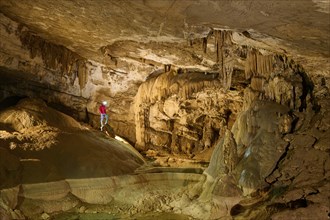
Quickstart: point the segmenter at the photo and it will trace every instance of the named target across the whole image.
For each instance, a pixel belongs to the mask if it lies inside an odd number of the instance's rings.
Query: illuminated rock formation
[[[329,2],[324,0],[276,1],[221,1],[216,0],[194,1],[147,0],[121,1],[110,0],[87,1],[23,1],[7,0],[0,3],[0,218],[63,219],[91,214],[112,214],[126,218],[144,214],[152,215],[154,211],[199,219],[285,219],[289,214],[292,218],[323,219],[329,217],[329,138],[330,134],[329,63]],[[109,125],[100,133],[98,107],[103,100],[108,101]],[[115,141],[112,137],[122,140],[119,135],[147,157],[148,163],[130,145]]]

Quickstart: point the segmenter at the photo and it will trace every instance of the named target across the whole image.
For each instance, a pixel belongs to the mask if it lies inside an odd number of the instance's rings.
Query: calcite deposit
[[[222,219],[329,219],[330,131],[330,41],[329,0],[261,1],[257,0],[235,1],[220,0],[188,1],[155,0],[109,1],[63,1],[19,1],[0,1],[0,219],[28,219],[107,218]],[[100,132],[98,108],[102,101],[108,101],[109,124]]]

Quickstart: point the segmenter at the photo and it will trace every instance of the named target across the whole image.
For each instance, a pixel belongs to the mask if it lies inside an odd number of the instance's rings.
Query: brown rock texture
[[[126,155],[123,154],[130,151],[130,147],[116,142],[113,138],[108,138],[100,132],[91,130],[91,128],[80,124],[72,118],[47,106],[43,101],[37,100],[23,99],[16,106],[0,112],[1,137],[0,141],[1,157],[1,188],[8,188],[23,183],[31,183],[48,182],[68,178],[81,178],[111,176],[134,172],[135,169],[144,164],[142,157],[134,150]],[[103,171],[97,167],[104,167]]]
[[[329,219],[330,125],[330,37],[329,0],[237,1],[222,0],[188,1],[159,0],[95,1],[48,1],[44,0],[26,1],[7,0],[0,3],[0,217],[10,219],[68,218],[66,211],[75,210],[72,219],[82,214],[114,213],[128,219],[139,213],[168,212],[198,219],[286,219],[288,215],[293,219]],[[102,101],[108,101],[109,124],[100,132],[98,107]],[[148,164],[136,150],[152,161]],[[119,136],[125,139],[126,143],[115,141]]]

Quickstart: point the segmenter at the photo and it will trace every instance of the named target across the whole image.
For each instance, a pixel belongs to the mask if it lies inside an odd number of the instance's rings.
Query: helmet
[[[107,101],[103,101],[102,103],[103,105],[107,105]]]

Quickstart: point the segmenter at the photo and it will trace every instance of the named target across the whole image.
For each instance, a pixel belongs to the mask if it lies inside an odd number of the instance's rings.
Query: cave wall
[[[230,90],[232,73],[236,71],[238,77],[242,76],[242,66],[237,60],[231,59],[230,55],[244,56],[244,51],[239,51],[239,45],[233,45],[230,31],[215,31],[208,29],[202,31],[202,35],[190,36],[188,42],[179,44],[179,48],[173,48],[174,43],[160,43],[152,42],[148,49],[141,49],[141,45],[147,47],[147,44],[137,44],[133,41],[119,42],[100,48],[100,53],[104,54],[103,64],[90,60],[63,46],[46,40],[25,26],[1,14],[1,35],[4,40],[1,45],[1,100],[14,96],[26,96],[42,98],[50,105],[82,121],[88,122],[95,127],[99,126],[98,106],[102,100],[108,100],[109,106],[110,124],[118,135],[122,136],[132,143],[138,142],[137,146],[145,150],[144,146],[159,147],[165,146],[166,150],[192,155],[195,149],[203,150],[212,146],[221,134],[223,124],[232,124],[238,111],[241,102],[238,97],[238,91],[234,91],[228,95],[233,97],[233,105],[237,105],[231,113],[228,109],[233,106],[224,107],[228,103],[222,96],[220,90]],[[163,121],[158,121],[159,115],[163,113],[156,110],[161,103],[155,104],[154,98],[146,103],[151,103],[149,107],[143,109],[144,114],[150,114],[151,125],[146,134],[140,132],[141,125],[135,126],[136,122],[142,121],[139,103],[147,101],[149,95],[145,90],[154,84],[152,80],[157,79],[159,74],[167,74],[170,70],[176,77],[168,76],[166,80],[157,80],[158,86],[172,86],[169,96],[179,92],[177,101],[166,95],[166,108],[171,111],[169,119],[165,120],[166,126],[162,128]],[[164,58],[164,50],[166,54],[179,51],[182,60],[174,55]],[[214,112],[207,116],[214,102],[221,113]],[[173,112],[178,104],[181,113]],[[201,106],[195,101],[195,97],[203,102]],[[160,138],[153,138],[156,133],[163,136]],[[217,95],[213,95],[211,90],[218,90]],[[161,96],[165,95],[162,91],[158,93],[159,88],[156,93]],[[191,111],[187,119],[186,111]],[[192,107],[183,107],[183,105],[192,105]],[[227,40],[220,40],[221,36]],[[193,122],[193,126],[186,124]],[[238,52],[243,54],[234,54]]]
[[[205,28],[198,27],[191,32],[200,31],[199,34],[188,33],[187,42],[175,44],[153,42],[149,44],[130,41],[117,42],[100,48],[100,52],[105,56],[102,64],[86,58],[67,48],[45,39],[23,26],[1,14],[1,34],[0,61],[1,90],[0,100],[13,96],[40,97],[56,107],[62,108],[74,117],[98,127],[98,104],[103,100],[109,100],[110,123],[116,133],[126,138],[140,150],[155,149],[169,153],[187,155],[193,157],[209,149],[215,148],[210,165],[205,173],[208,179],[211,175],[215,183],[211,196],[232,196],[242,193],[248,195],[259,190],[273,188],[265,197],[268,202],[274,198],[280,207],[270,205],[261,207],[271,209],[270,213],[288,209],[296,201],[303,201],[321,213],[329,212],[329,161],[329,130],[330,126],[329,85],[329,63],[327,59],[315,57],[302,57],[298,55],[294,58],[284,55],[285,49],[263,44],[252,39],[249,32],[234,32],[229,30]],[[251,215],[244,208],[236,212],[244,217]],[[258,206],[258,201],[247,204],[247,210]],[[222,183],[230,180],[228,188],[222,187]],[[286,217],[283,213],[277,214],[279,219]],[[232,191],[227,190],[234,184]]]
[[[329,104],[328,81],[328,69],[323,66],[311,68],[311,63],[298,64],[292,59],[278,53],[250,48],[247,54],[245,69],[245,78],[250,82],[244,90],[244,102],[242,110],[231,129],[226,131],[225,136],[217,143],[208,168],[203,172],[208,176],[208,180],[203,186],[209,193],[203,193],[202,196],[210,197],[215,196],[236,196],[238,191],[249,198],[243,200],[231,208],[231,215],[236,219],[286,219],[289,214],[295,218],[299,216],[305,216],[310,219],[315,218],[323,219],[329,216],[329,167],[329,110]],[[223,187],[225,182],[228,187]]]
[[[317,108],[315,101],[313,99],[312,86],[311,82],[305,83],[309,80],[303,68],[292,60],[283,55],[269,51],[259,50],[255,48],[248,48],[245,66],[245,79],[249,82],[244,91],[242,111],[241,111],[232,127],[228,127],[231,131],[227,130],[227,135],[218,144],[216,152],[213,156],[212,162],[207,171],[211,175],[215,177],[222,173],[227,173],[230,171],[236,172],[241,185],[247,188],[257,188],[262,186],[265,177],[270,174],[282,154],[289,143],[283,140],[283,136],[289,133],[292,133],[298,129],[297,123],[300,113],[307,109]],[[226,154],[233,148],[235,153]]]
[[[14,21],[0,13],[1,31],[1,46],[0,51],[1,101],[11,96],[32,97],[36,97],[44,99],[50,105],[70,115],[79,120],[87,122],[96,127],[99,126],[98,106],[103,100],[107,100],[109,104],[110,125],[116,130],[116,133],[126,138],[132,142],[135,140],[134,115],[131,109],[131,105],[134,95],[138,88],[138,84],[146,78],[146,73],[150,72],[154,69],[151,65],[137,63],[135,60],[118,60],[118,71],[99,63],[81,56],[77,53],[53,42],[49,42],[30,30],[29,28]]]
[[[249,141],[258,129],[261,122],[255,122],[257,117],[252,110],[256,101],[274,102],[274,106],[279,105],[280,110],[274,120],[283,123],[280,133],[289,132],[294,116],[289,115],[289,111],[296,111],[301,112],[307,108],[307,104],[317,108],[313,95],[311,82],[302,66],[276,49],[263,48],[261,44],[252,44],[247,42],[250,38],[248,32],[240,34],[227,30],[204,30],[204,35],[197,39],[189,38],[188,45],[201,57],[207,58],[210,70],[204,71],[172,65],[172,69],[151,78],[141,85],[135,100],[136,147],[142,150],[153,148],[173,153],[182,153],[193,157],[197,154],[216,145],[224,136],[226,129],[231,129],[241,111],[252,111],[246,115],[252,115],[237,125],[241,130],[236,132],[235,138],[239,147],[250,145]],[[240,132],[247,132],[248,135],[239,135]],[[276,162],[275,157],[270,164]],[[276,141],[273,141],[271,145],[275,145]]]
[[[284,50],[253,38],[251,33],[199,26],[192,26],[185,34],[186,41],[173,43],[118,41],[99,48],[99,53],[104,55],[102,64],[84,57],[69,49],[53,42],[49,42],[26,27],[1,14],[1,34],[3,39],[0,52],[1,84],[1,99],[12,96],[22,96],[41,97],[51,105],[78,119],[89,123],[95,127],[99,126],[98,106],[103,99],[108,101],[110,124],[116,133],[135,145],[140,150],[156,149],[169,153],[178,153],[192,157],[214,147],[220,138],[224,136],[226,129],[231,129],[240,112],[248,110],[256,100],[273,101],[290,109],[300,112],[306,110],[309,104],[318,109],[312,86],[320,87],[322,92],[329,79],[317,76],[311,81],[305,70],[292,59],[283,54]],[[239,146],[243,145],[243,137],[236,137]]]

